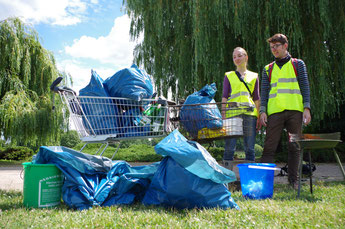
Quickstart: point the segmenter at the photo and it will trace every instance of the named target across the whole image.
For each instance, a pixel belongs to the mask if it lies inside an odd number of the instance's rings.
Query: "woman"
[[[226,72],[223,83],[222,108],[222,118],[226,119],[234,117],[241,117],[243,120],[244,144],[244,148],[247,162],[255,162],[255,153],[254,149],[256,133],[256,130],[259,125],[257,121],[258,119],[258,112],[260,104],[258,74],[247,69],[248,57],[246,50],[240,47],[236,47],[233,52],[233,61],[236,67],[236,71]],[[225,140],[225,149],[223,157],[223,165],[228,169],[233,170],[233,163],[234,153],[236,149],[237,138],[229,138]],[[254,111],[243,111],[239,112],[232,110],[226,111],[226,102],[239,102],[254,107]]]

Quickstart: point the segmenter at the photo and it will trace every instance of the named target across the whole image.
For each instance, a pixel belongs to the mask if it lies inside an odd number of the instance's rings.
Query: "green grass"
[[[233,192],[232,195],[242,210],[202,209],[182,210],[166,209],[161,207],[145,206],[138,204],[127,206],[95,207],[89,210],[79,211],[68,209],[66,205],[62,204],[58,207],[50,209],[28,209],[22,206],[23,197],[20,192],[10,192],[0,191],[0,228],[7,228],[89,228],[233,228],[344,228],[345,222],[345,182],[326,183],[318,182],[314,184],[314,193],[312,196],[308,191],[308,185],[304,185],[300,199],[296,199],[296,192],[285,185],[276,184],[273,199],[259,200],[247,200],[242,197],[240,192]]]

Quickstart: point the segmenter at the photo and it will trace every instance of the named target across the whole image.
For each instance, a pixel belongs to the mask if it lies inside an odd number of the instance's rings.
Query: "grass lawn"
[[[21,192],[12,192],[0,191],[0,228],[27,228],[31,227],[38,228],[232,228],[345,228],[345,182],[334,182],[330,183],[316,182],[314,186],[314,195],[309,194],[308,184],[303,186],[301,197],[297,200],[295,191],[282,184],[275,184],[273,199],[259,200],[247,200],[242,197],[240,192],[233,192],[232,195],[242,210],[202,209],[182,210],[166,209],[161,207],[145,206],[138,204],[128,206],[96,207],[89,210],[79,211],[69,209],[66,205],[62,204],[58,207],[49,209],[28,209],[22,206],[23,196]]]

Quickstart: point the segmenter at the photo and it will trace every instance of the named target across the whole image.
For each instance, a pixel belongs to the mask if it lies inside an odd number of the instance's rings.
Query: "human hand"
[[[267,125],[267,114],[263,112],[263,113],[260,114],[260,121],[261,125],[266,127]]]
[[[226,114],[225,111],[222,110],[221,115],[223,120],[227,119],[226,118]]]
[[[257,120],[256,125],[256,131],[259,131],[261,129],[262,125],[260,120],[260,116]]]
[[[311,117],[310,110],[309,108],[305,108],[303,114],[303,121],[304,125],[308,125],[311,121]]]

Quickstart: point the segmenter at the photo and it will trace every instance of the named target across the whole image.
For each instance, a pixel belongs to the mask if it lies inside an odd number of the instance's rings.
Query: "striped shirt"
[[[304,108],[309,108],[310,110],[310,90],[306,66],[303,60],[299,59],[297,59],[297,80],[299,84],[300,89],[303,100],[303,104]],[[269,78],[266,72],[266,69],[264,68],[262,73],[261,86],[261,96],[260,113],[261,113],[265,112],[266,114],[267,108],[268,100],[271,87],[269,80]],[[291,58],[290,54],[287,54],[289,55],[283,59],[285,60],[276,60],[276,64],[281,68],[284,64],[290,60]]]

